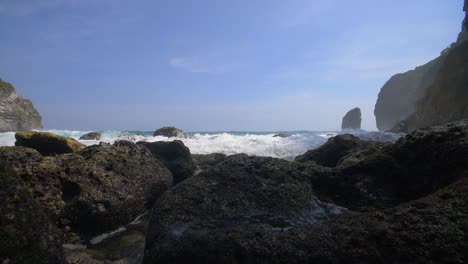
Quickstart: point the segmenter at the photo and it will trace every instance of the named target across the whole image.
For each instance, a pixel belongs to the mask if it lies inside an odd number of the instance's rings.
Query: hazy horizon
[[[16,1],[0,0],[0,29],[3,35],[0,50],[0,78],[13,84],[22,95],[31,100],[41,113],[45,129],[90,130],[141,130],[150,131],[163,126],[176,126],[187,131],[254,131],[339,130],[342,116],[351,108],[360,107],[363,113],[362,129],[375,130],[374,107],[379,90],[392,75],[410,70],[438,56],[440,52],[456,40],[464,14],[459,0],[399,1],[383,2],[369,0],[347,1],[342,0],[246,1],[178,1],[70,0]]]

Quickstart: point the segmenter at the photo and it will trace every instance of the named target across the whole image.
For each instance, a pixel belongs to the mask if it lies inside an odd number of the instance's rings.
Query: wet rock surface
[[[304,154],[296,157],[294,161],[302,163],[308,163],[313,162],[316,164],[327,167],[336,167],[345,161],[350,162],[351,158],[355,159],[372,154],[387,144],[380,142],[362,140],[354,135],[344,134],[346,135],[339,135],[331,138],[324,144],[317,149],[309,150]]]
[[[47,132],[19,132],[15,134],[16,141],[14,146],[19,146],[26,147],[34,149],[38,151],[44,155],[52,155],[68,153],[73,153],[78,151],[84,148],[86,146],[73,139],[57,135]]]
[[[147,142],[138,142],[137,144],[143,145],[149,149],[156,159],[160,160],[172,173],[174,185],[192,176],[195,172],[196,168],[192,160],[192,157],[188,148],[184,145],[182,141],[176,140],[171,142],[155,142],[151,143]]]
[[[65,263],[65,259],[62,247],[62,234],[59,229],[55,226],[41,206],[35,201],[29,188],[19,177],[9,172],[0,169],[0,263]]]
[[[31,189],[34,197],[46,210],[52,217],[58,227],[64,230],[66,241],[74,241],[96,235],[115,228],[130,221],[153,204],[156,198],[172,185],[172,176],[170,172],[162,163],[155,159],[149,150],[145,147],[128,142],[121,141],[111,145],[103,143],[84,149],[78,153],[65,154],[54,157],[41,157],[39,153],[26,148],[10,147],[0,148],[0,166],[13,169],[26,183]]]
[[[88,133],[84,135],[79,138],[81,140],[100,140],[102,135],[101,133],[97,132],[91,132],[89,133]]]
[[[329,219],[346,211],[346,209],[321,202],[314,196],[308,177],[301,170],[301,166],[287,161],[271,158],[250,157],[242,154],[230,156],[224,161],[207,170],[192,177],[171,189],[156,202],[146,242],[145,263],[162,263],[180,260],[188,261],[187,255],[203,255],[212,260],[227,261],[220,254],[236,254],[238,244],[246,245],[268,243],[262,237],[257,236],[255,232],[282,232],[296,227]],[[216,238],[224,237],[229,243],[216,244]],[[200,261],[196,257],[193,261]]]
[[[370,155],[354,161],[348,166],[336,169],[327,174],[321,173],[315,173],[312,177],[314,190],[320,198],[356,210],[393,206],[400,203],[409,201],[429,194],[465,176],[468,163],[468,121],[461,121],[441,126],[437,126],[416,131],[402,138],[394,144],[386,145],[378,151]]]
[[[206,170],[219,163],[223,161],[227,158],[227,155],[220,153],[214,153],[210,154],[192,154],[192,159],[195,165],[198,169],[200,171]]]
[[[164,127],[158,129],[154,132],[153,136],[162,136],[170,138],[176,137],[181,138],[187,138],[188,136],[189,135],[182,130],[175,127]]]

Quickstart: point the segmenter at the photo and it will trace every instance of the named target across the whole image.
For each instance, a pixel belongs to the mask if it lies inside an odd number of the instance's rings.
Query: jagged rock
[[[435,80],[431,86],[427,88],[426,96],[421,99],[417,105],[417,111],[404,121],[408,123],[410,130],[434,125],[438,125],[463,119],[468,118],[468,41],[451,48]]]
[[[295,163],[272,158],[250,157],[244,154],[230,156],[219,164],[184,181],[164,194],[155,204],[149,232],[147,236],[144,263],[180,263],[187,262],[200,263],[205,262],[230,263],[238,250],[244,251],[243,247],[267,245],[274,242],[266,239],[269,233],[280,233],[301,226],[319,222],[343,213],[345,209],[320,202],[314,195],[307,176],[300,171],[301,166]],[[274,255],[274,248],[264,247],[264,253]],[[264,237],[258,235],[258,233],[266,233]]]
[[[189,148],[184,145],[182,141],[176,140],[170,142],[140,142],[136,143],[146,146],[156,158],[162,162],[172,172],[174,184],[177,184],[190,177],[194,174],[196,168],[192,160]]]
[[[35,149],[44,155],[52,155],[68,153],[73,153],[78,151],[84,148],[85,146],[74,139],[57,135],[47,132],[34,132],[31,131],[27,132],[19,132],[15,134],[16,141],[14,145],[19,146],[27,147]]]
[[[153,136],[162,136],[170,138],[174,137],[181,138],[187,138],[188,136],[185,132],[177,128],[173,127],[164,127],[159,129],[158,129],[154,132]]]
[[[156,159],[146,147],[123,141],[118,141],[113,145],[103,143],[86,148],[77,153],[65,154],[54,157],[43,157],[32,149],[13,147],[0,147],[0,169],[9,168],[16,172],[26,183],[31,189],[35,198],[46,210],[66,235],[66,241],[89,238],[95,235],[109,231],[128,223],[153,204],[156,198],[172,185],[172,176],[169,170],[160,162]]]
[[[89,133],[88,133],[84,135],[79,138],[81,140],[100,140],[102,135],[101,133],[97,132],[91,132]]]
[[[328,174],[315,173],[311,178],[315,193],[320,199],[353,209],[360,210],[393,206],[427,195],[465,176],[468,170],[468,121],[463,121],[441,126],[437,126],[416,131],[402,138],[394,144],[387,145],[378,151],[372,154]]]
[[[341,129],[360,129],[361,127],[361,112],[360,108],[355,108],[351,110],[343,117]]]
[[[42,118],[38,111],[34,107],[31,101],[23,98],[10,83],[0,80],[0,132],[13,131],[22,131],[36,129],[42,129]]]
[[[49,218],[42,208],[33,198],[30,190],[20,178],[9,172],[1,170],[0,177],[0,263],[65,263],[62,245],[62,234],[58,228],[54,226]]]
[[[346,160],[349,164],[350,159],[349,155],[353,155],[353,159],[359,159],[359,157],[367,156],[383,147],[386,143],[362,140],[355,136],[347,134],[343,135],[339,135],[331,138],[324,144],[318,148],[307,151],[306,153],[295,158],[295,162],[306,163],[313,162],[319,165],[327,167],[336,167]]]

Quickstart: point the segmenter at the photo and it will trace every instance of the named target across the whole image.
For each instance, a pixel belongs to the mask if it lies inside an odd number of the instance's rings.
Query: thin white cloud
[[[186,71],[194,73],[215,74],[219,74],[227,72],[233,69],[234,66],[229,64],[219,64],[211,62],[208,62],[197,57],[174,57],[169,60],[169,65],[175,68]]]

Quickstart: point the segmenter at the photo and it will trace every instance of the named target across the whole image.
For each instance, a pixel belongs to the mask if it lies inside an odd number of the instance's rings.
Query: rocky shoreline
[[[418,130],[393,143],[366,141],[350,135],[338,135],[317,149],[311,150],[292,161],[241,154],[229,156],[220,154],[192,155],[181,141],[146,143],[119,141],[112,145],[104,143],[63,153],[51,153],[58,141],[48,140],[44,135],[39,139],[50,142],[46,157],[34,149],[20,146],[0,148],[0,167],[3,192],[1,235],[19,241],[3,248],[0,258],[8,263],[142,263],[299,263],[306,262],[331,263],[462,263],[466,260],[468,197],[468,120]],[[99,243],[91,243],[97,236],[119,230]],[[27,230],[37,229],[38,235]],[[36,243],[41,235],[44,242]],[[28,255],[21,248],[29,248]]]

